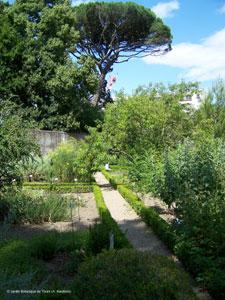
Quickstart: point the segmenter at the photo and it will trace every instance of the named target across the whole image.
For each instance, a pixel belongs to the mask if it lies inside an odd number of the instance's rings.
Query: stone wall
[[[48,152],[53,150],[61,143],[66,141],[70,138],[74,138],[78,140],[83,139],[86,135],[86,133],[76,133],[69,135],[68,133],[61,131],[57,131],[39,130],[34,130],[33,132],[35,137],[37,141],[40,146],[42,155],[46,155]]]
[[[37,130],[34,130],[34,135],[37,141],[40,146],[41,151],[42,155],[44,155],[48,153],[50,151],[55,149],[59,144],[68,140],[69,139],[69,135],[67,133],[59,131],[38,130]]]

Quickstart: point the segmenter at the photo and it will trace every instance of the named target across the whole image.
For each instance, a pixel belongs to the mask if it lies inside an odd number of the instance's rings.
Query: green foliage
[[[2,300],[10,300],[10,294],[7,294],[3,291],[11,290],[15,290],[19,288],[22,290],[26,290],[28,288],[26,287],[31,287],[35,277],[36,272],[34,271],[29,271],[25,273],[11,276],[6,274],[5,272],[1,270],[0,273],[0,295]],[[27,299],[31,299],[30,295],[25,295],[24,293],[23,298],[24,300]],[[20,296],[16,297],[14,294],[14,299],[16,300],[20,300],[21,298]],[[39,286],[42,287],[42,285]]]
[[[187,267],[197,276],[201,283],[205,284],[209,289],[213,295],[217,295],[218,298],[224,298],[224,282],[221,278],[224,269],[225,237],[224,233],[225,225],[224,215],[225,211],[224,195],[225,191],[224,180],[224,173],[225,169],[224,156],[225,146],[223,142],[219,141],[206,141],[191,146],[187,144],[179,148],[173,160],[175,166],[172,170],[173,180],[175,181],[175,185],[180,187],[173,190],[172,197],[176,205],[176,213],[181,222],[177,229],[180,236],[177,246],[177,251],[178,255],[182,256],[184,261],[188,261]]]
[[[15,272],[20,272],[21,274],[30,270],[30,267],[32,263],[33,262],[28,260],[30,260],[30,253],[27,246],[27,243],[23,241],[18,240],[14,240],[9,243],[7,243],[0,248],[1,257],[0,262],[1,270],[5,270],[8,274]]]
[[[57,248],[58,236],[55,234],[47,234],[49,235],[44,235],[40,237],[34,238],[31,241],[29,247],[30,245],[30,253],[31,257],[36,257],[34,258],[41,259],[47,261],[53,258],[55,253],[57,252]]]
[[[60,181],[64,182],[68,181],[69,182],[74,181],[74,180],[77,176],[77,175],[74,169],[74,164],[76,159],[78,148],[78,143],[74,141],[70,141],[70,142],[60,144],[54,151],[49,154],[50,162],[50,168],[53,175],[54,173],[54,177],[57,177]]]
[[[42,159],[35,158],[34,160],[29,160],[27,164],[20,164],[19,166],[25,178],[28,178],[29,174],[32,174],[34,180],[44,180],[52,183],[52,188],[57,189],[58,187],[57,182],[73,182],[77,181],[82,183],[87,182],[92,182],[93,180],[92,174],[106,161],[109,155],[106,153],[107,146],[102,139],[101,133],[99,135],[96,128],[90,128],[91,134],[83,141],[79,141],[72,139],[67,142],[61,144],[53,151],[52,151]]]
[[[153,150],[149,150],[142,155],[138,155],[134,157],[132,164],[130,164],[128,175],[129,180],[134,183],[133,189],[134,188],[139,191],[146,193],[151,193],[156,196],[160,196],[160,187],[162,186],[163,174],[164,172],[162,158],[160,154]]]
[[[111,216],[109,211],[108,210],[106,205],[105,205],[101,190],[97,185],[93,185],[93,189],[96,203],[99,213],[101,219],[101,223],[97,224],[91,228],[90,229],[89,244],[91,249],[93,253],[99,253],[101,249],[109,249],[109,237],[110,233],[114,233],[114,245],[116,249],[119,249],[125,247],[131,247],[131,246],[124,234],[122,233],[117,224]]]
[[[86,257],[86,253],[88,232],[86,231],[71,233],[73,232],[62,233],[57,233],[55,232],[46,234],[26,240],[10,240],[1,245],[0,246],[0,297],[5,300],[10,299],[11,294],[6,295],[6,290],[17,290],[26,289],[32,290],[69,289],[68,282],[62,284],[62,277],[54,272],[50,271],[47,263],[49,262],[54,264],[54,257],[63,253],[66,253],[67,260],[66,260],[62,271],[65,277],[77,272],[77,268]],[[28,297],[22,295],[23,299],[37,299],[37,294],[35,295],[28,294]],[[57,295],[58,299],[64,299],[64,295]],[[38,299],[43,299],[45,295],[43,293]],[[81,257],[81,253],[84,253],[84,258]],[[18,298],[14,299],[21,299],[20,294]],[[76,260],[77,265],[73,264]],[[57,269],[58,265],[55,266]]]
[[[6,222],[13,223],[27,223],[25,222],[34,223],[41,223],[47,221],[54,221],[52,222],[68,219],[68,200],[64,197],[53,192],[49,193],[39,193],[35,192],[35,194],[28,191],[13,193],[9,192],[3,195],[0,200],[1,206],[6,207],[3,217]]]
[[[32,119],[38,122],[40,128],[49,129],[60,129],[73,130],[79,127],[87,125],[95,126],[95,120],[101,117],[99,110],[91,106],[89,100],[90,95],[94,93],[97,81],[95,66],[91,59],[81,60],[75,62],[69,53],[75,51],[75,45],[78,38],[78,33],[74,28],[76,18],[70,2],[61,0],[45,1],[38,1],[32,0],[27,2],[21,1],[15,1],[14,4],[6,7],[1,11],[0,48],[0,97],[9,98],[14,102],[21,105],[26,109],[27,118]],[[88,117],[84,114],[88,112],[90,113]]]
[[[208,288],[213,295],[217,295],[218,300],[224,297],[224,279],[223,275],[225,246],[224,242],[225,238],[224,234],[225,224],[224,218],[225,210],[224,194],[225,194],[224,176],[225,172],[225,162],[224,157],[225,145],[223,141],[214,139],[203,137],[195,141],[187,140],[175,149],[167,150],[165,154],[157,157],[150,153],[142,158],[130,168],[131,178],[136,180],[138,184],[136,185],[146,192],[151,192],[155,195],[159,195],[168,205],[173,205],[178,219],[174,227],[177,237],[174,244],[176,253],[183,262],[186,267],[195,275],[200,283]],[[145,214],[141,216],[145,219]]]
[[[179,87],[185,83],[167,88],[163,85],[159,86],[151,86],[148,88],[140,88],[131,96],[126,96],[122,94],[117,95],[117,99],[116,103],[107,105],[104,122],[102,129],[103,140],[109,145],[109,149],[116,153],[120,156],[124,155],[128,161],[132,162],[135,155],[142,155],[149,150],[157,152],[162,152],[167,146],[175,147],[178,143],[183,141],[186,137],[191,136],[193,124],[192,115],[184,111],[183,106],[178,102],[186,95],[184,90]],[[195,89],[186,84],[185,85],[191,94],[193,89]]]
[[[25,182],[29,180],[29,176],[32,175],[32,180],[35,181],[41,181],[46,178],[47,179],[50,181],[50,158],[47,156],[42,157],[40,156],[35,156],[27,159],[26,161],[22,161],[18,163],[18,167],[23,176],[23,179]]]
[[[138,252],[133,250],[124,250],[105,252],[82,264],[74,281],[73,290],[78,299],[98,300],[109,299],[109,300],[124,299],[134,300],[141,299],[145,300],[150,299],[186,299],[190,300],[196,298],[191,288],[189,279],[185,273],[175,265],[175,263],[165,257],[155,256],[149,253]]]
[[[198,111],[196,112],[195,117],[195,133],[194,131],[195,136],[200,137],[206,136],[207,137],[222,138],[224,141],[225,135],[224,136],[225,128],[225,121],[224,123],[225,115],[225,83],[221,78],[214,83],[212,88],[206,96]]]
[[[19,161],[25,161],[31,157],[33,153],[38,152],[38,148],[29,130],[30,126],[29,122],[23,121],[22,112],[17,107],[9,102],[5,103],[0,102],[0,107],[0,192],[5,190],[7,187],[20,184],[22,180],[22,175],[18,166]]]

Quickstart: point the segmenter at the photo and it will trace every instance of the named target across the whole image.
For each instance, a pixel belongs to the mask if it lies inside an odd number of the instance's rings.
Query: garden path
[[[126,236],[135,249],[142,251],[148,251],[154,254],[161,255],[169,257],[175,261],[178,265],[182,266],[178,260],[166,246],[162,242],[154,233],[152,229],[143,222],[142,220],[117,190],[113,189],[109,182],[101,172],[97,172],[95,175],[95,179],[97,183],[100,187],[102,191],[103,197],[106,205],[110,213],[113,218],[118,224],[122,232],[124,232]],[[197,297],[200,300],[211,300],[211,298],[207,292],[202,290],[197,287],[193,287]]]
[[[97,183],[101,188],[103,195],[104,200],[109,210],[112,217],[118,224],[120,228],[125,234],[130,242],[136,250],[145,251],[149,251],[156,254],[173,257],[172,253],[168,249],[146,224],[141,219],[127,202],[120,194],[117,190],[112,189],[112,188],[108,181],[100,171],[95,174],[95,179]]]

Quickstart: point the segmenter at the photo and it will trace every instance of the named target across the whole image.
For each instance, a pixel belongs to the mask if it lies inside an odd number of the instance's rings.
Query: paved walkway
[[[123,197],[122,197],[118,191],[113,189],[102,173],[98,172],[95,175],[95,179],[98,185],[101,187],[105,203],[109,210],[113,218],[118,224],[121,230],[121,231],[125,233],[128,239],[135,249],[142,251],[149,251],[155,254],[163,255],[172,257],[172,254],[153,232],[142,220],[136,213]]]

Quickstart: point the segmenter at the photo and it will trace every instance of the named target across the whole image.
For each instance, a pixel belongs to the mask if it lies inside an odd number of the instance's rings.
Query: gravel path
[[[102,173],[98,172],[95,175],[95,179],[97,183],[101,188],[105,202],[113,218],[118,224],[121,229],[126,235],[131,244],[138,250],[143,251],[150,251],[155,254],[163,255],[172,257],[172,254],[162,242],[158,238],[153,232],[141,219],[126,201],[120,194],[120,193],[112,188]]]
[[[154,254],[161,255],[169,257],[174,261],[182,268],[182,266],[178,260],[168,249],[146,224],[142,220],[136,213],[123,197],[122,197],[118,191],[113,189],[107,180],[101,172],[97,172],[95,175],[95,179],[97,183],[101,188],[103,195],[104,200],[109,210],[112,217],[118,224],[122,232],[124,232],[130,242],[134,247],[136,249],[140,251],[149,251]],[[199,300],[212,300],[208,293],[200,288],[193,286],[193,290]],[[191,282],[193,280],[190,278]]]

